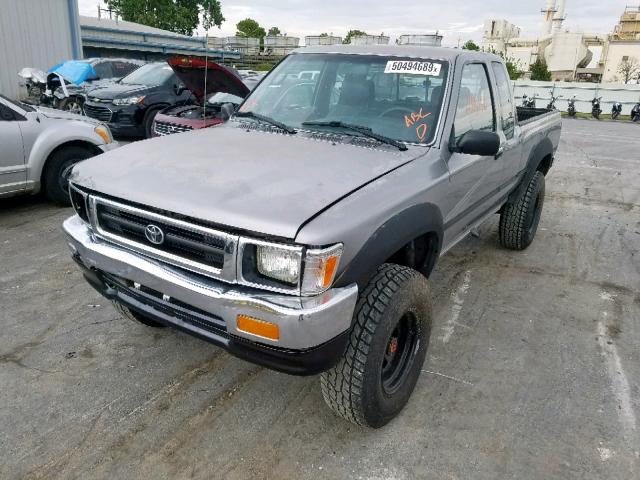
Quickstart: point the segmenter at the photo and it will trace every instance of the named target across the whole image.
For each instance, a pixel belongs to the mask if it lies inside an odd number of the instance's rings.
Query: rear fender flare
[[[544,137],[531,152],[528,159],[526,168],[523,177],[518,185],[510,195],[506,203],[510,204],[516,201],[522,194],[539,168],[543,160],[549,156],[553,158],[554,152],[554,148],[552,142],[548,137]]]

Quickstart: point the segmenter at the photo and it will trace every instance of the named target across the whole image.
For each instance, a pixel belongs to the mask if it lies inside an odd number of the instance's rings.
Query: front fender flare
[[[356,283],[362,288],[374,274],[378,266],[382,264],[412,240],[429,233],[435,234],[437,238],[437,246],[436,259],[442,247],[443,233],[443,218],[439,209],[435,204],[423,203],[409,207],[390,218],[377,228],[341,274],[336,281],[336,286],[342,286]]]

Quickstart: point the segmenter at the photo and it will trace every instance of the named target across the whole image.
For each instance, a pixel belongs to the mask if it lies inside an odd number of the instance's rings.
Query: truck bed
[[[558,113],[554,110],[549,110],[545,108],[535,108],[521,107],[516,107],[518,120],[518,124],[522,126],[545,115],[549,114]]]

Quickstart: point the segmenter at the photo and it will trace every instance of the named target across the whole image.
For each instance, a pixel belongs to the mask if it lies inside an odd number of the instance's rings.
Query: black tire
[[[347,350],[336,366],[321,375],[321,387],[324,400],[333,411],[345,419],[358,425],[376,428],[382,427],[397,415],[407,403],[419,376],[424,362],[431,332],[432,314],[429,284],[426,278],[415,270],[392,264],[383,264],[359,295],[354,315],[354,322]]]
[[[80,115],[83,115],[83,101],[78,97],[69,97],[61,100],[58,105],[58,109],[66,111]]]
[[[68,177],[74,164],[80,161],[94,156],[94,153],[87,148],[79,146],[68,146],[60,149],[53,153],[46,163],[45,170],[43,176],[43,186],[45,194],[49,200],[62,205],[70,205],[68,186]]]
[[[165,325],[150,319],[124,306],[116,301],[112,301],[113,306],[118,313],[125,318],[135,322],[140,323],[146,326],[154,328],[165,328]]]
[[[153,122],[156,115],[160,112],[161,108],[156,108],[152,109],[148,109],[144,116],[143,123],[145,134],[145,138],[151,138],[152,136]]]
[[[500,217],[499,230],[499,237],[501,245],[506,248],[514,250],[524,250],[531,244],[536,234],[542,211],[544,202],[545,190],[545,178],[542,172],[537,171],[532,178],[523,194],[513,203],[505,205]]]

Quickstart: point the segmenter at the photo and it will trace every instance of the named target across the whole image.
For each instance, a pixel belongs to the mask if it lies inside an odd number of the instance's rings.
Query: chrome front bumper
[[[69,246],[76,261],[88,270],[109,274],[156,291],[165,296],[221,319],[225,324],[227,334],[261,344],[291,350],[306,350],[322,345],[347,331],[350,327],[358,292],[356,284],[343,288],[335,288],[315,297],[301,297],[270,293],[220,282],[182,270],[114,245],[95,237],[87,225],[76,215],[64,221],[63,227]],[[277,324],[281,338],[274,340],[257,336],[237,329],[236,318],[241,314]],[[178,318],[169,321],[202,337],[207,337],[207,331],[191,325],[186,326]]]

